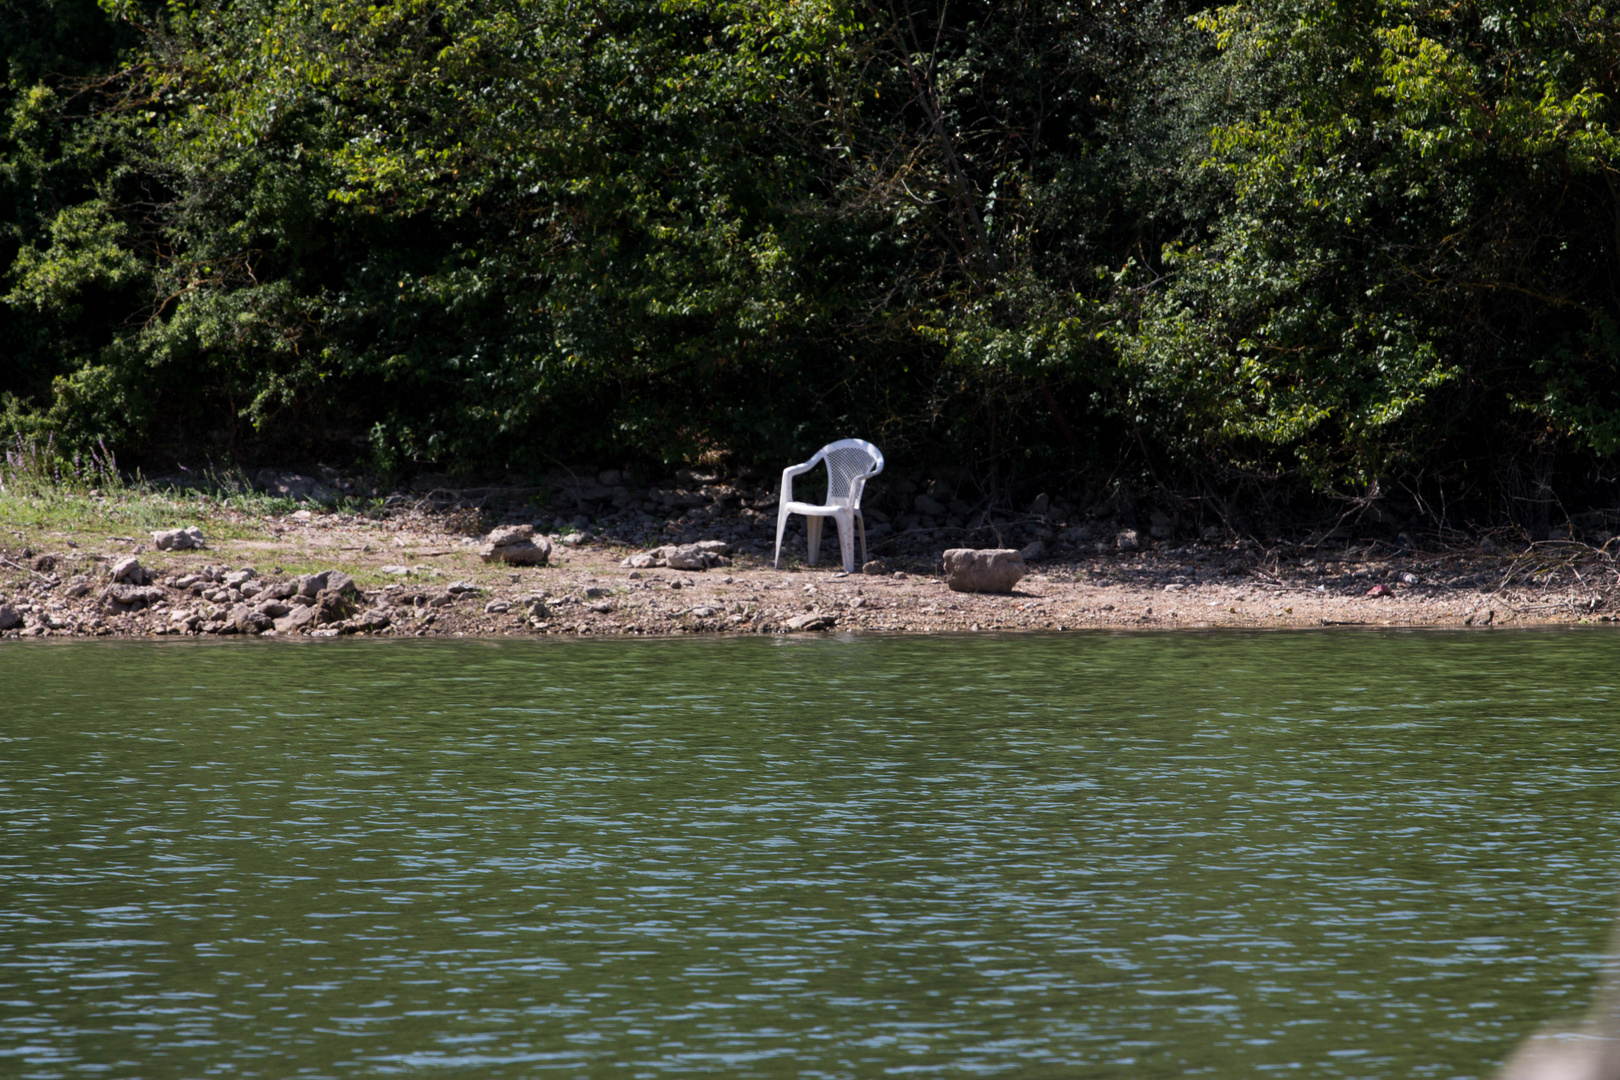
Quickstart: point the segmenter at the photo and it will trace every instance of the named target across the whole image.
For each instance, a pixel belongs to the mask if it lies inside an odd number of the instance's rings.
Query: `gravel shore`
[[[12,529],[0,548],[0,637],[289,636],[477,636],[747,634],[802,632],[911,633],[1227,627],[1411,626],[1499,626],[1611,621],[1620,576],[1607,552],[1573,541],[1526,546],[1523,550],[1418,550],[1376,540],[1307,545],[1223,540],[1152,544],[1145,550],[1054,549],[1008,595],[953,593],[938,576],[940,550],[965,545],[960,537],[910,536],[910,552],[890,542],[883,572],[842,574],[831,540],[819,566],[806,566],[801,533],[778,571],[753,540],[731,547],[736,530],[714,529],[728,540],[728,564],[701,571],[627,568],[620,563],[643,547],[604,535],[554,535],[550,566],[514,567],[480,560],[477,537],[455,533],[457,514],[419,511],[378,518],[307,510],[284,515],[238,515],[229,539],[207,539],[204,550],[154,551],[150,536],[78,537],[60,532]]]

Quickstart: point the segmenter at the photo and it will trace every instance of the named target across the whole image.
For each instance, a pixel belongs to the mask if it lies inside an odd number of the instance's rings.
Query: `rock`
[[[206,546],[203,533],[196,525],[172,530],[150,532],[157,550],[171,550],[176,551],[202,549]]]
[[[499,527],[491,531],[478,553],[485,562],[500,562],[512,565],[545,566],[553,550],[550,541],[543,537],[535,537],[533,525],[523,524]]]
[[[0,604],[0,631],[8,631],[19,626],[24,622],[20,614],[9,604]]]
[[[46,554],[38,556],[34,563],[34,569],[42,573],[49,573],[55,570],[58,561],[56,555]]]
[[[533,594],[521,598],[518,602],[533,619],[544,619],[549,617],[550,613],[543,597]]]
[[[126,556],[116,561],[113,565],[111,574],[113,582],[137,585],[145,584],[147,578],[146,571],[135,556]]]
[[[502,600],[491,600],[485,605],[484,610],[486,614],[503,614],[510,611],[511,605],[509,602]]]
[[[256,570],[249,567],[226,574],[223,584],[228,587],[239,587],[256,577]]]
[[[167,593],[161,587],[136,585],[116,584],[108,587],[103,594],[103,600],[115,610],[126,611],[150,605],[166,599]]]
[[[186,610],[177,610],[171,613],[171,623],[177,627],[189,630],[196,630],[204,621],[200,615]]]
[[[392,564],[379,567],[379,572],[383,574],[395,576],[409,576],[412,572],[410,567],[402,565]]]
[[[672,569],[701,571],[707,569],[711,564],[711,558],[718,560],[718,555],[712,556],[698,544],[675,546],[665,557],[665,565]]]
[[[496,527],[485,537],[485,543],[497,547],[530,541],[534,534],[534,526],[530,524],[518,524]]]
[[[652,552],[642,552],[631,555],[620,562],[621,567],[635,569],[647,569],[658,565],[657,556]]]
[[[274,620],[282,618],[290,614],[293,610],[293,606],[278,600],[262,601],[255,606],[256,610]]]
[[[245,635],[257,635],[274,627],[274,621],[268,616],[245,605],[236,605],[227,616],[226,621],[235,628],[237,633]]]
[[[1384,584],[1376,584],[1370,588],[1365,595],[1372,598],[1387,597],[1395,596],[1395,590],[1389,586]]]
[[[298,594],[298,584],[293,581],[284,581],[265,586],[257,595],[261,601],[276,600],[286,600]]]
[[[334,623],[346,620],[353,616],[357,608],[351,584],[351,588],[347,591],[332,588],[324,589],[317,595],[313,610],[318,611],[318,620],[322,623]]]
[[[722,540],[703,540],[697,542],[696,546],[706,552],[721,556],[729,555],[731,550],[730,544]]]
[[[346,624],[356,631],[364,630],[375,631],[385,629],[391,624],[391,614],[382,608],[374,608],[367,611],[362,615]]]
[[[611,488],[619,486],[622,482],[623,476],[621,470],[609,469],[601,471],[598,475],[597,480],[602,486]]]
[[[1045,493],[1040,493],[1031,502],[1027,508],[1028,513],[1035,516],[1045,516],[1049,510],[1050,504],[1050,499],[1049,495]]]
[[[802,632],[831,630],[837,620],[831,615],[816,613],[810,613],[788,619],[784,625],[789,632]]]
[[[947,507],[925,494],[918,494],[913,502],[917,512],[926,516],[937,517],[944,516]]]
[[[274,620],[274,628],[280,633],[295,632],[313,626],[317,621],[319,614],[318,608],[312,606],[308,607],[299,606],[293,609],[288,615]]]
[[[875,559],[865,563],[862,567],[862,574],[870,576],[878,576],[883,575],[889,572],[887,564],[881,559]]]
[[[1026,563],[1036,561],[1043,557],[1045,553],[1045,546],[1043,540],[1037,539],[1021,549],[1020,553]]]
[[[1003,593],[1010,592],[1027,571],[1022,553],[1015,549],[951,549],[944,552],[945,582],[952,591]]]
[[[1415,585],[1420,584],[1420,580],[1417,575],[1410,572],[1404,572],[1400,574],[1400,581],[1405,584],[1410,585]]]
[[[340,570],[327,570],[316,574],[304,576],[298,579],[297,594],[312,598],[325,591],[336,593],[354,591],[353,578]]]
[[[87,595],[91,590],[90,580],[83,575],[75,575],[69,582],[65,591],[65,597],[75,599]]]
[[[451,583],[445,587],[449,593],[456,595],[479,593],[483,591],[482,587],[465,580]]]
[[[690,614],[698,618],[709,618],[719,613],[719,609],[708,606],[697,606],[690,609]]]
[[[1121,550],[1138,550],[1140,546],[1140,540],[1138,532],[1134,529],[1127,528],[1117,531],[1114,541],[1114,546]]]

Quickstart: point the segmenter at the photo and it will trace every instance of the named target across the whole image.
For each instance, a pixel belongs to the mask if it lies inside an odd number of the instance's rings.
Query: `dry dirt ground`
[[[812,632],[928,632],[1226,627],[1413,626],[1496,626],[1610,621],[1620,617],[1620,571],[1606,551],[1570,541],[1533,545],[1520,550],[1408,550],[1377,541],[1265,548],[1250,540],[1157,544],[1144,551],[1063,550],[1038,563],[1010,596],[952,593],[936,574],[939,553],[914,536],[913,555],[890,554],[885,573],[843,575],[832,539],[818,567],[803,565],[803,539],[778,571],[754,541],[731,554],[731,565],[699,572],[621,567],[621,560],[642,548],[601,537],[558,538],[550,566],[520,568],[480,561],[477,538],[450,531],[457,515],[408,510],[385,519],[307,510],[285,514],[236,516],[231,539],[210,539],[204,551],[155,551],[150,536],[84,537],[41,529],[0,533],[0,637],[130,636],[211,634],[441,636],[748,634],[793,632],[789,620],[813,614]],[[339,598],[307,587],[308,597],[284,595],[328,568],[352,576],[355,586]],[[133,554],[146,578],[115,587],[112,568]]]

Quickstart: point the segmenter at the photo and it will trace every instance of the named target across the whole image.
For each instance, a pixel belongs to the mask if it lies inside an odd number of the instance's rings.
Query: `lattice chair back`
[[[828,504],[850,507],[858,507],[867,475],[881,471],[884,459],[871,444],[856,440],[846,440],[838,443],[831,444],[823,450],[825,463],[829,471]]]

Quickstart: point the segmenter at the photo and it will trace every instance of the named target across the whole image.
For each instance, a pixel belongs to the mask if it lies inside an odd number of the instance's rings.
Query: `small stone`
[[[651,568],[658,564],[658,556],[652,552],[640,552],[632,555],[623,560],[619,565],[624,568],[641,569]]]
[[[730,544],[722,540],[703,540],[697,542],[696,546],[706,552],[722,556],[728,555],[731,550]]]
[[[1414,574],[1410,572],[1404,572],[1400,574],[1400,581],[1405,584],[1410,585],[1416,585],[1420,583],[1420,579]]]
[[[784,625],[791,632],[798,632],[821,631],[829,630],[834,626],[836,621],[834,617],[826,614],[810,613],[788,619]]]
[[[397,576],[409,576],[412,572],[411,567],[395,564],[380,566],[379,572],[386,575]]]
[[[294,581],[285,581],[265,586],[258,594],[260,600],[288,600],[298,593],[298,584]]]
[[[458,595],[468,593],[475,593],[483,591],[481,587],[471,582],[463,580],[451,583],[445,587],[449,593]]]
[[[169,530],[151,531],[154,546],[159,550],[171,550],[175,551],[201,549],[206,546],[201,529],[195,526]]]
[[[263,601],[256,605],[255,609],[273,620],[282,618],[290,614],[293,610],[292,606],[280,600]]]
[[[510,611],[511,605],[509,602],[502,600],[491,600],[485,606],[483,611],[487,614],[503,614]]]
[[[691,615],[698,618],[708,618],[718,614],[718,609],[707,606],[697,606],[690,610]]]
[[[114,563],[111,574],[114,583],[124,583],[136,585],[144,584],[146,577],[146,573],[136,556],[125,556]]]
[[[869,561],[862,566],[862,574],[870,576],[880,576],[889,572],[887,564],[881,559],[875,559]]]
[[[944,552],[945,582],[952,591],[1003,593],[1009,592],[1026,573],[1027,569],[1022,553],[1014,549],[953,549]]]
[[[91,589],[91,583],[85,575],[75,575],[69,582],[66,589],[64,590],[66,597],[75,599],[85,596]]]
[[[226,575],[223,582],[227,587],[239,587],[256,576],[256,571],[252,568],[244,568]]]
[[[591,586],[583,589],[583,595],[589,599],[595,599],[605,597],[609,595],[609,590],[599,586]]]
[[[1114,539],[1114,546],[1120,550],[1134,551],[1140,549],[1140,540],[1138,532],[1134,529],[1126,528],[1118,531]]]
[[[1036,561],[1044,557],[1045,547],[1043,540],[1037,539],[1021,549],[1020,553],[1026,563]]]

